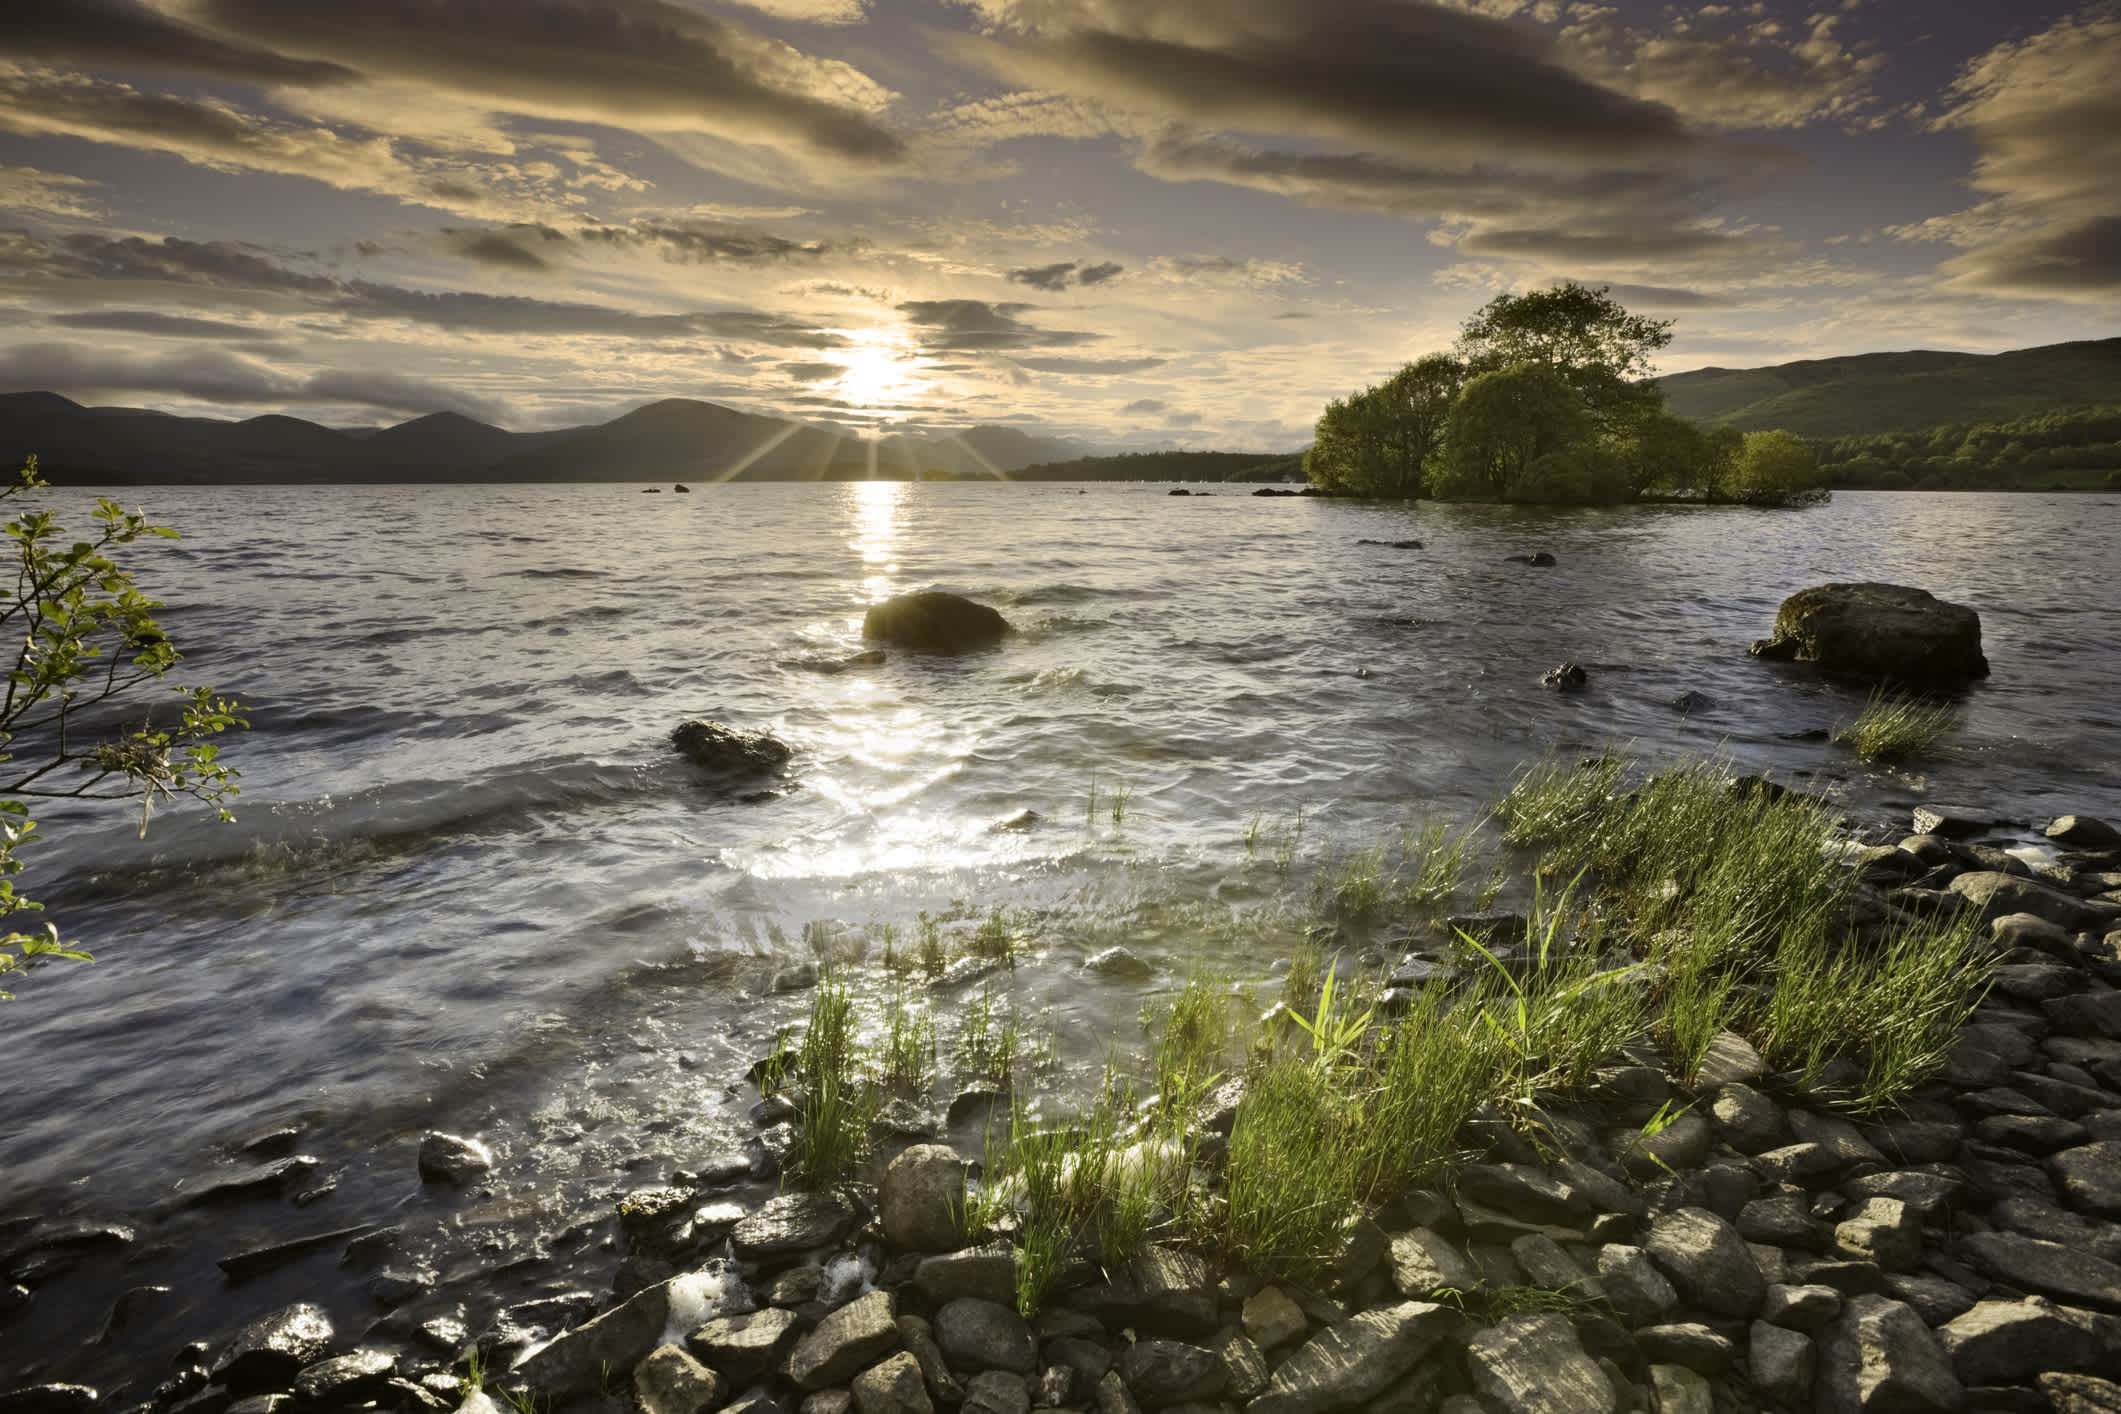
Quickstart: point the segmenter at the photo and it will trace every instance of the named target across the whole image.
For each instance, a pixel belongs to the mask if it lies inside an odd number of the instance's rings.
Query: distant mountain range
[[[1010,427],[982,426],[943,438],[891,437],[873,443],[809,424],[749,414],[708,402],[674,399],[653,403],[603,424],[543,432],[514,433],[452,413],[438,413],[384,429],[340,430],[277,414],[233,422],[126,408],[88,408],[55,393],[0,394],[0,475],[35,454],[47,479],[58,484],[517,482],[693,482],[863,479],[874,473],[908,479],[918,475],[974,476],[1083,455],[1090,448],[1070,439],[1038,437]]]
[[[2066,408],[2121,404],[2121,337],[2044,346],[1990,355],[1929,351],[1882,353],[1797,362],[1746,370],[1708,368],[1658,379],[1672,413],[1706,423],[1728,422],[1746,430],[1782,428],[1802,436],[1822,439],[2012,419]]]

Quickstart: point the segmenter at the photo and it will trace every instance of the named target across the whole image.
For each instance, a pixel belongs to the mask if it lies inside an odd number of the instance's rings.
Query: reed
[[[1960,724],[1960,714],[1953,706],[1916,695],[1874,690],[1859,715],[1847,725],[1836,729],[1832,740],[1853,749],[1859,758],[1868,763],[1896,762],[1927,754]]]

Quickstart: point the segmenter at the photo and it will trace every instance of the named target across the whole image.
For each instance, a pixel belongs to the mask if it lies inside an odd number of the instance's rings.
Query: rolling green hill
[[[1804,361],[1748,370],[1704,369],[1660,378],[1670,412],[1703,423],[1729,422],[1745,430],[1781,428],[1809,438],[1824,439],[1931,428],[1956,423],[2002,422],[2065,408],[2121,403],[2121,337],[1983,355],[1919,350]]]

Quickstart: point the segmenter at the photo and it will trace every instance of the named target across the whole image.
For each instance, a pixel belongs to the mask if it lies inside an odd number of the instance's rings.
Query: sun
[[[828,360],[841,364],[845,370],[836,381],[837,394],[847,403],[871,409],[903,400],[918,386],[919,358],[900,332],[889,329],[844,330],[849,345],[826,355]]]

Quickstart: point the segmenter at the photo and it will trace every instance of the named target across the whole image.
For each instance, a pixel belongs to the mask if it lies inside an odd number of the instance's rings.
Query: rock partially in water
[[[1672,698],[1668,705],[1674,710],[1684,714],[1690,714],[1711,710],[1717,705],[1715,699],[1698,691],[1687,690]]]
[[[1938,600],[1927,591],[1906,586],[1867,582],[1818,585],[1785,599],[1779,607],[1772,637],[1752,644],[1752,655],[1772,660],[1812,662],[1825,671],[1868,680],[1929,684],[1958,682],[1988,676],[1990,668],[1982,652],[1979,617],[1974,609]]]
[[[68,1383],[49,1383],[11,1390],[0,1395],[0,1414],[90,1414],[100,1401],[100,1392],[93,1386]]]
[[[459,1186],[481,1179],[493,1169],[494,1160],[491,1151],[479,1141],[438,1131],[431,1131],[423,1137],[418,1156],[418,1170],[423,1181],[444,1182]]]
[[[1541,678],[1542,686],[1562,691],[1575,691],[1587,686],[1589,679],[1586,670],[1572,662],[1565,662],[1547,671]]]
[[[736,1224],[731,1235],[737,1256],[747,1260],[792,1254],[825,1246],[841,1238],[860,1218],[853,1204],[838,1192],[787,1192],[768,1201],[749,1217]]]
[[[1507,561],[1537,567],[1552,567],[1558,563],[1552,552],[1540,551],[1535,553],[1506,556]]]
[[[700,768],[716,775],[728,777],[756,776],[780,769],[791,758],[790,748],[767,733],[741,731],[711,720],[695,719],[683,722],[672,731],[670,739],[674,748]]]
[[[998,611],[955,594],[938,591],[921,591],[900,595],[872,606],[864,616],[863,637],[888,642],[915,652],[940,655],[955,655],[994,647],[1013,630]]]
[[[235,1395],[289,1388],[302,1368],[319,1360],[329,1351],[335,1327],[320,1306],[300,1302],[259,1318],[241,1331],[213,1365],[212,1377]]]

